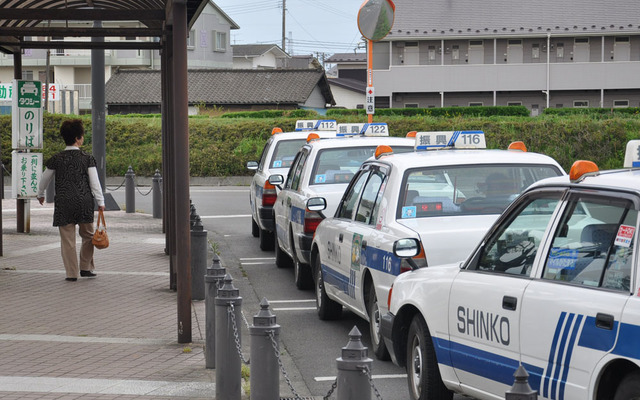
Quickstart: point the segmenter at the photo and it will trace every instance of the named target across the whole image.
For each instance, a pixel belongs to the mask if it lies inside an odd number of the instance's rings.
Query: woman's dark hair
[[[64,140],[66,145],[72,145],[79,139],[84,136],[85,132],[82,120],[78,119],[72,119],[70,120],[65,120],[61,125],[60,129],[60,133]]]

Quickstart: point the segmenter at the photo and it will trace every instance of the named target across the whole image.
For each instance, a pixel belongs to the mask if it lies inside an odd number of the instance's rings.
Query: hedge
[[[451,130],[483,130],[486,134],[488,148],[506,148],[511,141],[520,140],[524,141],[529,150],[546,154],[556,159],[567,171],[575,159],[587,159],[595,161],[602,169],[621,168],[627,141],[633,139],[640,139],[640,118],[633,115],[620,114],[603,119],[582,115],[525,117],[509,116],[470,117],[396,116],[382,117],[376,114],[374,122],[387,122],[392,136],[404,136],[408,131]],[[296,118],[286,117],[264,118],[195,118],[189,120],[190,160],[190,176],[227,176],[250,175],[254,172],[245,169],[247,161],[257,161],[273,127],[277,126],[286,131],[294,130]],[[138,176],[152,176],[157,168],[162,170],[161,118],[106,116],[106,170],[108,176],[124,176],[130,164]],[[61,122],[65,119],[79,117],[47,113],[44,118],[44,135],[45,147],[43,151],[45,160],[65,147],[58,133]],[[2,150],[2,161],[8,169],[11,165],[11,116],[0,116],[0,135]],[[92,136],[90,116],[82,116],[87,132],[84,149],[91,153]],[[365,122],[362,116],[344,116],[336,119],[340,122]]]
[[[478,117],[499,116],[521,116],[526,117],[530,115],[529,110],[523,106],[474,106],[470,107],[455,107],[433,108],[382,108],[375,111],[376,116],[422,116],[445,117],[472,116]],[[327,111],[327,117],[354,116],[363,116],[367,114],[364,109],[331,109]]]
[[[640,116],[640,108],[636,107],[628,107],[626,108],[546,108],[543,113],[547,115],[565,116],[570,115],[579,115],[599,117],[606,116],[617,116],[623,114],[630,116]]]

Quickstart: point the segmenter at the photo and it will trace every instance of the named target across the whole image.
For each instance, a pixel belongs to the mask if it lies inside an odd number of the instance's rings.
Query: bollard
[[[135,185],[134,181],[135,177],[135,173],[130,165],[125,175],[125,203],[126,213],[135,213]]]
[[[191,244],[191,274],[192,300],[205,300],[205,290],[204,277],[206,273],[207,265],[208,246],[207,237],[207,231],[203,229],[203,226],[199,215],[196,215],[195,223],[190,232]]]
[[[537,391],[532,390],[528,382],[529,375],[526,371],[524,367],[520,365],[514,374],[515,381],[513,385],[510,389],[506,391],[505,396],[505,400],[537,400],[538,396]]]
[[[254,316],[253,323],[249,330],[251,336],[250,363],[250,376],[251,400],[277,400],[280,398],[279,387],[279,374],[278,361],[279,349],[278,340],[280,332],[280,326],[276,324],[276,316],[270,311],[268,300],[264,297],[260,304],[261,310]]]
[[[216,313],[215,317],[216,331],[215,342],[216,386],[216,400],[239,400],[241,396],[241,361],[238,348],[241,344],[241,307],[242,299],[239,295],[239,290],[233,286],[231,275],[225,274],[223,286],[218,289],[218,295],[215,300]],[[233,311],[229,312],[232,305]],[[234,322],[237,329],[234,329]]]
[[[48,203],[54,203],[55,197],[55,179],[52,179],[48,185],[45,191],[45,202]]]
[[[190,200],[190,229],[193,229],[193,227],[195,223],[195,216],[197,215],[195,206],[194,205],[191,199]]]
[[[210,369],[215,367],[215,299],[218,293],[218,288],[226,275],[226,269],[221,264],[219,257],[214,252],[212,265],[207,268],[207,274],[205,277],[206,294],[205,299],[205,313],[206,317],[205,330],[206,339],[205,346],[205,356],[206,368]]]
[[[369,381],[369,376],[373,360],[368,357],[368,348],[363,345],[361,341],[361,333],[355,325],[349,334],[349,340],[348,345],[342,348],[342,357],[337,359],[337,366],[338,370],[337,381],[337,400],[371,400],[371,387]],[[369,370],[369,374],[366,373],[365,369]]]
[[[157,168],[154,175],[152,178],[152,188],[153,196],[152,194],[153,214],[153,218],[162,218],[162,211],[163,213],[162,204],[162,196],[161,189],[162,177],[159,170]]]

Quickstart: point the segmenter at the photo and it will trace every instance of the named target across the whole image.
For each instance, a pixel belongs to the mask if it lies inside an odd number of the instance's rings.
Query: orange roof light
[[[393,154],[393,150],[390,146],[386,145],[378,145],[376,149],[375,154],[375,158],[378,159],[382,156],[384,155]]]
[[[274,127],[272,130],[271,134],[282,133],[283,131],[282,129],[278,127]]]
[[[591,175],[595,175],[599,170],[598,166],[594,162],[586,160],[576,160],[573,164],[570,170],[570,178],[571,182],[578,182],[586,176]]]
[[[521,141],[514,141],[508,146],[508,150],[518,150],[523,152],[527,152],[527,149],[525,144]]]
[[[415,138],[417,134],[417,131],[411,131],[407,133],[406,137],[409,138]]]
[[[316,133],[310,133],[307,138],[307,143],[311,142],[312,141],[320,139],[320,136]]]

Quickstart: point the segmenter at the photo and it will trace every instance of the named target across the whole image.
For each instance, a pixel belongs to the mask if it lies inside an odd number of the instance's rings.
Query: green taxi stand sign
[[[38,149],[42,149],[43,139],[43,120],[42,97],[42,86],[41,82],[37,81],[13,80],[13,86],[14,90],[12,98],[12,148],[21,150]]]

